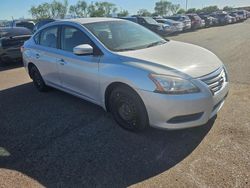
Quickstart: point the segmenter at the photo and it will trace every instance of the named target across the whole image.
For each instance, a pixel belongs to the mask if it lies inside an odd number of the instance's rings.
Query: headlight
[[[197,93],[201,90],[190,81],[182,78],[172,76],[160,75],[150,74],[149,77],[155,84],[156,85],[156,89],[155,92],[169,94],[180,94]]]
[[[158,30],[160,31],[163,30],[163,26],[158,26],[157,29]]]

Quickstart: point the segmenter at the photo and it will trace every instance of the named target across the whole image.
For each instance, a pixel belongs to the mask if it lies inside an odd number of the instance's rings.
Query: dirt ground
[[[227,26],[210,28],[169,37],[170,39],[192,43],[207,48],[216,54],[225,64],[229,72],[231,85],[230,92],[223,108],[218,114],[217,118],[200,127],[196,128],[178,131],[166,131],[151,129],[142,134],[135,134],[127,132],[118,127],[110,115],[97,106],[72,96],[56,90],[45,93],[40,93],[35,90],[23,67],[17,66],[11,66],[0,69],[0,187],[130,187],[246,187],[250,187],[250,72],[250,19],[245,22]]]

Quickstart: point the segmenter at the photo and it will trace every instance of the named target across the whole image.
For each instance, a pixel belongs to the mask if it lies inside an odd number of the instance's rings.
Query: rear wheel
[[[144,104],[142,100],[138,94],[132,89],[126,86],[119,86],[112,91],[110,96],[109,99],[109,104],[110,110],[116,122],[123,128],[130,131],[137,132],[145,130],[149,125],[147,112]]]
[[[0,66],[5,67],[3,66],[7,66],[10,61],[10,57],[9,59],[8,57],[4,55],[0,57]]]
[[[36,66],[32,65],[34,66],[31,66],[30,71],[30,75],[33,81],[35,87],[41,92],[49,91],[48,90],[48,85],[47,87],[39,71]]]

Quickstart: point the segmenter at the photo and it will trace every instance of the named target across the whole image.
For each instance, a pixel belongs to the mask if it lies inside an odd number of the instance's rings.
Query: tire
[[[30,69],[30,75],[33,81],[34,86],[39,90],[37,91],[44,92],[48,91],[49,88],[46,85],[39,71],[36,66],[33,65]]]
[[[7,66],[8,64],[6,58],[3,56],[1,56],[0,59],[0,66],[3,67]]]
[[[124,129],[134,132],[140,132],[147,129],[149,126],[149,124],[147,112],[144,104],[142,100],[138,94],[132,89],[130,87],[124,86],[119,86],[113,90],[110,95],[109,100],[109,108],[111,112],[113,117],[118,124],[120,126]]]

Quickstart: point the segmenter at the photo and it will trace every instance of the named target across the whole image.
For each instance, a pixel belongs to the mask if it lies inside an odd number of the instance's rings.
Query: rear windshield
[[[158,24],[153,18],[149,17],[144,17],[144,19],[147,23],[152,24]]]
[[[0,28],[0,38],[5,37],[11,37],[25,35],[30,35],[32,34],[30,30],[26,28]]]
[[[197,20],[201,18],[200,17],[196,15],[192,17]]]
[[[19,22],[21,23],[16,23],[16,27],[23,27],[27,28],[31,30],[33,30],[34,26],[34,24],[30,22]]]
[[[168,17],[166,18],[171,19],[177,21],[181,19],[181,17]]]
[[[224,17],[228,14],[218,14],[219,17]]]

